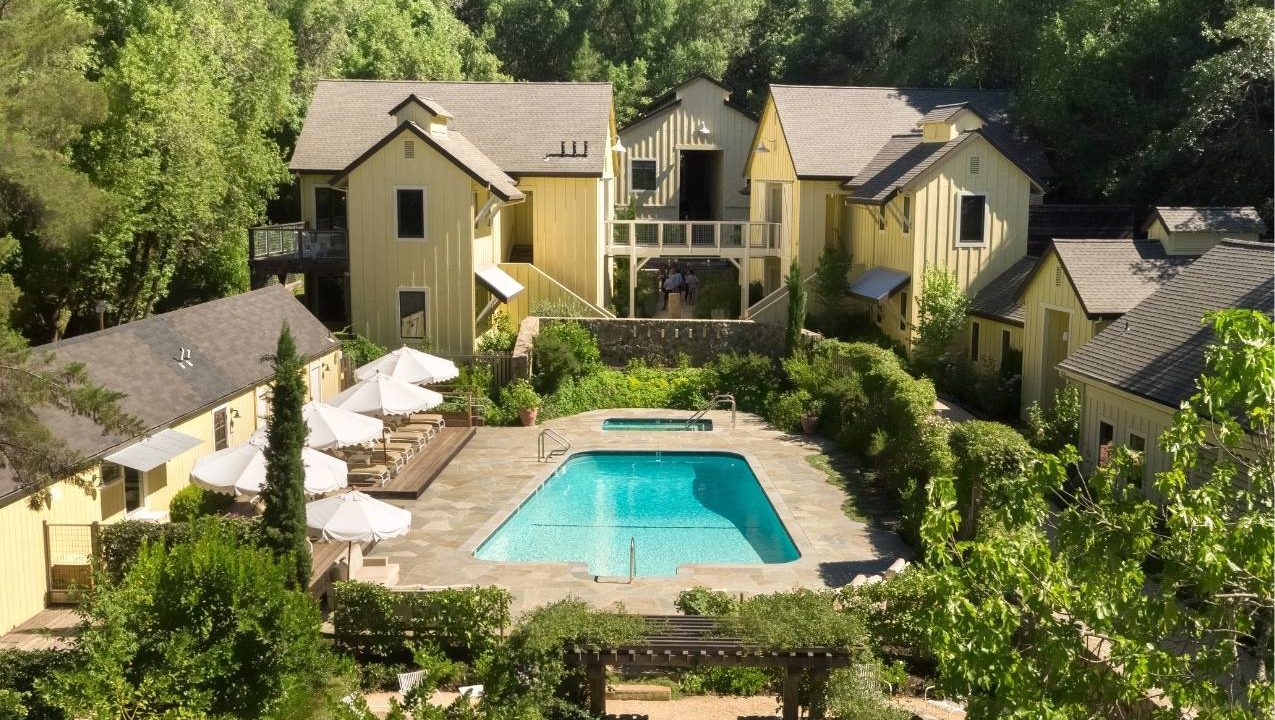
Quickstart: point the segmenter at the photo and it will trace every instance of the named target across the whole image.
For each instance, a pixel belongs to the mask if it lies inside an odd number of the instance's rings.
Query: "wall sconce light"
[[[616,153],[623,154],[627,152],[627,148],[623,144],[618,135],[614,144],[611,149]]]
[[[240,412],[235,408],[231,408],[230,413],[231,417],[237,419],[241,417]]]
[[[698,124],[696,131],[697,134],[704,135],[706,136],[710,134],[710,130],[705,121],[701,120]]]
[[[760,141],[754,149],[755,152],[760,153],[769,153],[770,151],[768,147],[766,146],[765,141]]]

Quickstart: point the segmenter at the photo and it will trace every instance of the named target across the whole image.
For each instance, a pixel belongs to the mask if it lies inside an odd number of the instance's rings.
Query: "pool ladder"
[[[703,418],[709,411],[723,405],[728,405],[731,412],[731,427],[734,428],[736,421],[736,402],[733,394],[717,394],[706,403],[689,418],[685,423],[688,428],[698,420]]]
[[[571,443],[555,431],[546,427],[539,435],[538,444],[538,458],[539,462],[545,462],[551,459],[565,454],[571,449]],[[559,447],[547,448],[546,440],[552,440]]]
[[[629,571],[627,580],[622,582],[617,578],[607,578],[597,575],[594,576],[594,581],[599,583],[632,584],[636,574],[636,553],[635,538],[631,537],[629,548]]]

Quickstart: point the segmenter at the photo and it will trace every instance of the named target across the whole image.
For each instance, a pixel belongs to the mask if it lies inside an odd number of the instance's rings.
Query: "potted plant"
[[[507,389],[509,403],[518,409],[519,417],[523,426],[534,426],[537,420],[538,412],[541,405],[542,399],[527,380],[521,379],[511,384]]]
[[[820,416],[823,408],[821,400],[812,399],[806,408],[800,422],[803,433],[807,435],[814,434],[817,428]]]

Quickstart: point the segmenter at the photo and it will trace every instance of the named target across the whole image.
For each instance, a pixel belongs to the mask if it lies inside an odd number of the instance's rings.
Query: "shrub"
[[[646,625],[639,616],[595,610],[582,600],[567,598],[533,610],[522,618],[503,646],[479,662],[478,673],[484,687],[480,708],[487,718],[560,717],[583,717],[588,690],[583,667],[567,666],[563,652],[570,647],[596,648],[637,643]]]
[[[491,326],[479,339],[477,347],[479,353],[503,353],[512,351],[517,340],[517,333],[506,309],[502,307],[495,310],[491,317]]]
[[[538,409],[542,403],[542,398],[526,379],[519,379],[503,388],[500,393],[500,405],[515,412],[525,409]]]
[[[685,615],[708,616],[725,616],[737,613],[739,605],[739,600],[729,592],[713,590],[701,586],[697,586],[680,592],[675,602],[675,607]]]
[[[778,672],[749,667],[705,667],[685,671],[678,680],[679,689],[688,695],[714,694],[718,695],[750,697],[762,694],[777,684]]]
[[[577,380],[568,381],[544,402],[543,414],[548,418],[566,416],[597,409],[634,407],[645,408],[695,409],[702,404],[705,394],[702,370],[688,367],[668,368],[652,368],[635,359],[622,371],[609,368],[603,368]]]
[[[826,647],[860,651],[867,647],[867,632],[864,615],[858,607],[841,604],[836,592],[799,589],[793,591],[754,596],[741,603],[734,623],[741,637],[763,648],[777,650],[790,650],[795,648]]]
[[[846,278],[851,266],[851,260],[849,254],[839,247],[833,248],[826,248],[821,255],[817,265],[812,289],[816,302],[815,312],[811,314],[812,328],[827,335],[841,337],[845,331],[846,318],[850,316],[845,312],[846,296]]]
[[[100,530],[100,558],[101,568],[110,582],[119,582],[139,555],[143,547],[150,543],[156,543],[168,548],[189,540],[191,523],[155,523],[133,520],[126,520],[102,526]],[[234,537],[237,543],[247,546],[256,546],[260,544],[260,521],[256,518],[235,518],[211,516],[200,519],[199,524],[203,525],[216,524],[226,533]]]
[[[212,515],[219,515],[232,505],[234,501],[234,496],[226,493],[212,492],[198,486],[190,485],[177,492],[170,501],[169,510],[170,519],[174,522],[187,522],[202,517]]]
[[[1028,439],[1034,447],[1042,452],[1056,453],[1068,445],[1077,446],[1079,442],[1081,409],[1080,393],[1077,387],[1069,384],[1057,389],[1054,394],[1051,408],[1045,411],[1038,402],[1032,402],[1027,411]]]
[[[473,365],[466,366],[462,365],[459,369],[459,375],[452,385],[452,391],[461,394],[471,394],[474,398],[479,400],[489,397],[495,388],[495,374],[491,365],[483,362],[478,362]]]
[[[725,318],[738,318],[740,314],[740,305],[741,295],[737,271],[728,271],[724,272],[706,272],[701,275],[700,284],[696,292],[694,307],[694,317],[704,319],[712,318],[714,310],[721,310]]]
[[[872,677],[872,674],[865,674],[855,669],[838,669],[829,674],[825,694],[825,716],[831,720],[908,720],[912,714],[887,702],[881,687],[864,681],[866,677]]]
[[[717,357],[704,367],[704,387],[711,393],[733,393],[738,409],[745,412],[764,413],[771,396],[779,382],[773,362],[767,357],[753,353],[742,354],[730,353]]]
[[[387,353],[388,349],[346,328],[339,336],[343,356],[349,359],[356,368],[381,357]]]
[[[913,566],[876,584],[843,587],[839,591],[845,604],[859,608],[866,615],[872,646],[885,655],[906,659],[908,663],[925,671],[932,670],[935,662],[928,635],[935,629],[931,626],[931,609],[942,601],[935,576],[925,568]]]
[[[45,650],[25,651],[13,649],[0,649],[0,718],[19,720],[63,720],[66,716],[61,709],[51,704],[37,688],[37,681],[73,667],[80,660],[77,652],[62,650]]]
[[[1044,508],[1031,490],[1028,476],[1029,466],[1035,454],[1025,439],[1012,428],[998,423],[981,421],[972,421],[955,425],[950,434],[957,504],[962,518],[961,536],[965,538],[974,538],[978,531],[992,528],[1011,529],[1041,520]]]
[[[791,355],[799,348],[807,314],[807,293],[798,261],[794,259],[791,263],[786,280],[786,288],[788,292],[788,309],[787,325],[785,337],[785,355]]]
[[[338,647],[365,662],[401,663],[411,656],[411,640],[427,640],[451,657],[471,661],[494,648],[498,635],[509,623],[509,610],[512,599],[508,591],[497,587],[446,589],[426,592],[394,591],[377,584],[349,581],[337,583],[334,588],[333,613],[334,638]]]
[[[551,322],[545,324],[534,340],[532,353],[533,381],[537,390],[545,394],[553,393],[565,380],[581,377],[601,367],[601,356],[595,337],[577,322]]]
[[[120,583],[99,587],[84,608],[85,623],[76,645],[83,661],[56,673],[41,688],[72,717],[128,717],[142,707],[150,717],[266,717],[287,706],[312,697],[336,666],[319,631],[321,620],[316,602],[306,593],[289,589],[291,569],[275,560],[269,551],[242,543],[224,524],[207,519],[192,524],[190,540],[168,548],[156,542],[146,545]]]
[[[957,334],[964,326],[970,299],[960,288],[955,274],[934,266],[927,266],[922,277],[922,290],[918,299],[917,343],[915,349],[915,357],[919,367],[924,370],[935,367],[944,357]]]
[[[820,411],[819,405],[811,395],[804,388],[779,395],[770,405],[767,414],[768,421],[777,429],[787,432],[791,432],[798,428],[803,417],[810,415],[818,415]]]

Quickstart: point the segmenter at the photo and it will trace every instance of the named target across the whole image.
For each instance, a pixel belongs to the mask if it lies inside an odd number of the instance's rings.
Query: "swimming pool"
[[[711,431],[713,427],[712,419],[702,418],[692,420],[673,418],[608,418],[603,421],[602,426],[603,431],[620,430],[657,431]]]
[[[795,561],[800,554],[745,457],[724,452],[623,451],[590,451],[573,454],[473,553],[483,560],[526,562],[586,562],[593,575],[628,576],[630,538],[636,545],[636,575],[645,577],[675,575],[678,566],[686,564],[768,564]]]

